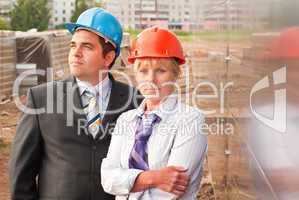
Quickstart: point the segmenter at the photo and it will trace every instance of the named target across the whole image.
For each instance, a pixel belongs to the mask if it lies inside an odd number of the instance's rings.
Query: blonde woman
[[[134,71],[137,84],[140,91],[145,98],[138,108],[124,113],[118,118],[112,137],[107,157],[103,160],[101,170],[101,180],[104,190],[108,193],[115,195],[117,200],[126,199],[133,200],[166,200],[170,199],[195,200],[198,190],[202,173],[202,167],[207,148],[207,140],[201,129],[203,121],[203,115],[198,109],[179,102],[178,95],[176,95],[176,84],[180,71],[179,65],[185,63],[182,47],[175,35],[166,29],[156,27],[143,30],[133,44],[129,62],[134,64]]]

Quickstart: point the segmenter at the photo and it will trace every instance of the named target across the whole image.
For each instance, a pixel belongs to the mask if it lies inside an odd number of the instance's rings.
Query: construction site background
[[[258,197],[255,177],[251,168],[255,163],[251,161],[253,156],[248,139],[247,121],[252,117],[249,106],[250,94],[253,85],[261,79],[286,64],[290,66],[292,75],[298,73],[294,66],[299,66],[299,59],[285,59],[273,57],[273,50],[271,44],[281,36],[282,31],[257,33],[245,32],[231,32],[225,31],[196,34],[188,34],[180,37],[187,57],[187,62],[182,68],[183,73],[179,79],[183,100],[187,103],[205,110],[215,111],[206,115],[206,120],[209,125],[208,131],[209,149],[205,164],[204,175],[198,197],[203,200],[240,200],[263,199]],[[69,75],[67,60],[71,35],[63,30],[31,33],[18,33],[10,31],[0,31],[0,138],[0,200],[9,199],[8,176],[7,171],[10,147],[11,142],[14,136],[20,113],[15,105],[12,91],[14,82],[20,73],[29,69],[44,69],[48,67],[53,68],[54,80],[62,79]],[[17,47],[27,38],[34,38],[35,43],[37,38],[42,41],[46,48],[37,52],[33,50],[43,62],[48,58],[48,66],[41,66],[32,59],[28,62],[19,63],[19,60],[26,60],[26,56],[21,58],[17,53],[24,49]],[[113,69],[128,75],[134,80],[132,66],[128,65],[127,60],[129,51],[130,35],[126,33],[120,57]],[[31,79],[25,80],[20,91],[22,103],[26,101],[26,88],[30,87],[46,80],[31,76]],[[126,82],[118,73],[114,73],[115,79]],[[213,91],[208,84],[200,84],[204,82],[213,84],[217,89]],[[216,98],[207,97],[203,95],[212,95],[216,93]],[[202,98],[195,98],[194,95],[202,95]],[[45,50],[49,57],[43,57]],[[296,96],[299,92],[293,92]]]

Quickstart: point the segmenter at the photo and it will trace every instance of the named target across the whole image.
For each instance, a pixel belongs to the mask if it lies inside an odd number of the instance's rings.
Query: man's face
[[[70,50],[68,58],[70,69],[71,74],[81,80],[96,84],[99,80],[99,73],[108,70],[109,63],[108,63],[106,58],[103,55],[103,50],[101,44],[100,46],[99,38],[96,34],[86,30],[77,30],[74,34],[71,41],[70,46]]]

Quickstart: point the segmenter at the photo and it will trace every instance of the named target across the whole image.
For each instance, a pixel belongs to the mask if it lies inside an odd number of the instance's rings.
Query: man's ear
[[[116,56],[116,55],[115,51],[111,51],[109,52],[105,55],[104,62],[104,66],[108,68],[110,65],[114,60]]]

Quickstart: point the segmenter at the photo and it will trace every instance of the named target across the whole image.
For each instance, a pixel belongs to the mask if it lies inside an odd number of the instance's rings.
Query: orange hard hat
[[[136,39],[132,41],[131,48],[131,52],[129,57],[128,62],[132,64],[134,63],[136,58],[175,58],[179,64],[185,64],[185,58],[183,53],[183,49],[180,42],[177,37],[173,33],[168,30],[164,28],[156,27],[152,27],[144,30],[138,35]]]

